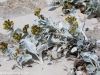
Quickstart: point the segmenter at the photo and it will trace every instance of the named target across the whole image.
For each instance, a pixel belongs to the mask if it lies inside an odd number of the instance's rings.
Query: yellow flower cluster
[[[23,29],[23,33],[27,33],[27,28],[29,28],[29,24],[25,25]]]
[[[19,54],[19,49],[18,51],[17,47],[13,55],[16,56]]]
[[[76,28],[75,27],[71,27],[73,28],[69,29],[69,31],[72,35],[73,34],[76,32]]]
[[[3,24],[3,28],[6,29],[10,29],[14,24],[14,22],[9,20],[9,18],[6,22],[6,19]]]
[[[72,17],[69,17],[65,18],[66,22],[67,20],[69,24],[74,26],[78,26],[78,22],[76,21],[77,19],[76,18],[71,16]]]
[[[22,34],[20,33],[21,34],[15,33],[14,32],[13,37],[17,42],[21,42],[20,41],[22,38]]]
[[[71,16],[64,19],[67,21],[68,21],[68,23],[72,26],[69,30],[70,33],[73,34],[76,32],[76,28],[78,27],[78,23],[76,18]]]
[[[3,42],[1,42],[0,45],[0,50],[4,50],[7,49],[8,44]]]
[[[41,28],[36,25],[33,25],[31,28],[31,30],[32,34],[37,35],[42,31]]]
[[[41,9],[40,8],[36,8],[34,11],[34,15],[37,16],[41,15],[40,14]]]
[[[71,8],[72,8],[73,5],[71,3],[67,2],[66,1],[65,6],[68,6],[66,7],[70,9]]]

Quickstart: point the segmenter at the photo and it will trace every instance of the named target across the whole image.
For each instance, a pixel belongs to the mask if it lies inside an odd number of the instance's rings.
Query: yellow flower
[[[28,28],[29,26],[29,24],[27,24],[23,27]]]
[[[71,19],[68,17],[64,19],[67,21],[69,21]]]
[[[73,28],[68,31],[72,34],[76,32],[76,28]]]
[[[33,25],[31,28],[31,30],[32,34],[36,34],[35,35],[39,34],[42,30],[41,28],[36,25]]]
[[[35,34],[37,35],[39,32],[36,31]]]
[[[23,29],[23,33],[27,33],[27,29]]]
[[[74,20],[73,25],[78,26],[78,22],[76,20],[75,22]]]
[[[14,25],[14,22],[13,21],[9,22],[12,24],[10,25]]]
[[[5,29],[9,29],[13,26],[10,25],[14,25],[14,22],[9,20],[9,18],[6,22],[6,19],[3,24],[4,25],[3,28]]]
[[[15,54],[19,54],[19,50],[17,49],[16,48]]]
[[[76,19],[77,18],[73,17],[73,21],[76,21]]]
[[[68,2],[67,1],[66,5],[68,8],[72,8],[72,4]]]
[[[19,50],[17,48],[13,55],[16,56],[19,54]]]
[[[3,29],[6,29],[8,27],[5,25],[3,25]]]
[[[34,11],[34,15],[37,16],[40,14],[41,9],[40,8],[36,8]]]

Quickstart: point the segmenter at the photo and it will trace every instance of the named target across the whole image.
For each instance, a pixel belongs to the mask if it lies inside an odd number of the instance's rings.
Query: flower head
[[[3,28],[6,29],[11,29],[13,27],[14,23],[15,22],[11,21],[8,19],[9,20],[5,20],[3,24]]]
[[[41,9],[40,8],[36,8],[34,11],[34,15],[37,16],[41,15],[40,14]]]
[[[33,34],[35,34],[36,35],[40,33],[41,32],[41,28],[35,25],[34,24],[31,28],[32,35]]]

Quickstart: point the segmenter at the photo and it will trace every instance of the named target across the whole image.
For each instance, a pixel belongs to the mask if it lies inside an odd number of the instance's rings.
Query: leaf
[[[73,47],[71,50],[71,53],[73,53],[77,51],[77,47]]]
[[[37,54],[37,52],[35,44],[30,41],[32,40],[27,39],[23,39],[20,41],[24,43],[21,44],[30,52],[34,54]]]
[[[19,28],[18,27],[15,31],[15,33],[19,33],[18,34],[22,32],[23,31]]]
[[[24,62],[25,64],[28,60],[32,59],[32,56],[29,54],[22,54],[24,55],[20,54],[17,58],[16,60],[19,68],[22,68]]]
[[[97,60],[98,62],[98,56],[94,54],[92,54],[91,53],[90,58],[96,62]]]
[[[83,45],[83,40],[79,40],[78,42],[77,40],[77,44],[78,46]]]
[[[57,57],[60,58],[61,58],[62,55],[61,52],[57,52]]]
[[[9,33],[8,36],[10,38],[12,38],[13,34],[14,33]]]
[[[34,43],[29,40],[30,39],[23,39],[25,40],[21,40],[23,41],[22,46],[23,44],[25,48],[30,52],[36,55],[40,61],[42,63],[43,63],[42,56],[42,52],[46,47],[47,49],[47,44],[46,44],[43,46],[44,45],[40,46],[41,47],[37,49],[37,48]]]
[[[20,54],[17,58],[16,60],[19,67],[21,68],[22,66],[22,64],[24,60],[24,56]]]
[[[75,72],[73,68],[67,75],[75,75]]]
[[[24,61],[26,62],[31,59],[32,59],[32,56],[29,54],[24,54]]]
[[[54,36],[52,36],[51,41],[54,43],[58,44],[62,42],[64,42],[59,39],[60,38],[55,38]]]
[[[58,25],[59,29],[63,28],[63,26],[62,22],[59,22],[59,27]]]
[[[41,44],[43,45],[39,45],[37,48],[37,52],[38,54],[43,52],[43,50],[47,50],[48,48],[48,44]]]
[[[80,55],[84,58],[82,59],[86,62],[91,62],[91,60],[89,56],[90,56],[90,52],[81,52],[81,54]]]
[[[100,71],[96,71],[95,75],[100,75]]]
[[[82,71],[76,71],[76,75],[82,75]]]
[[[97,68],[90,64],[86,66],[86,68],[89,73],[93,73],[95,70]]]

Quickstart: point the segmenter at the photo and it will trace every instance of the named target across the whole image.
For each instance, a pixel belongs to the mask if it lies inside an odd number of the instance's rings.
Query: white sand
[[[0,0],[0,2],[4,2],[8,0]]]

